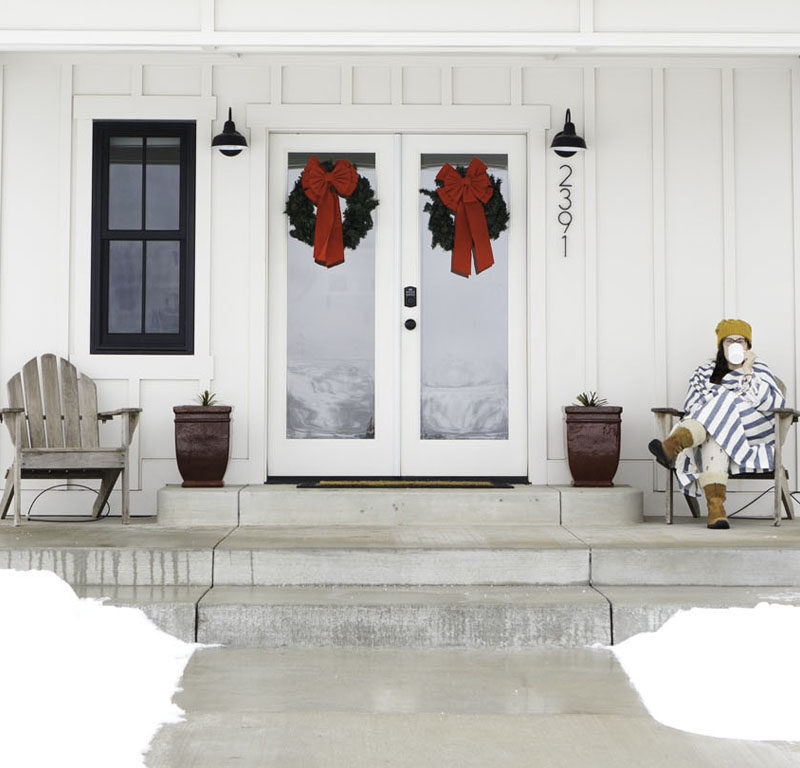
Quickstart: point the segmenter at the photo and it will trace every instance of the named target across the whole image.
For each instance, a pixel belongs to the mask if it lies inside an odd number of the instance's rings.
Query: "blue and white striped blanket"
[[[737,370],[727,373],[719,385],[712,384],[709,379],[714,369],[713,361],[700,365],[692,375],[683,409],[686,417],[700,422],[722,447],[730,458],[730,468],[733,473],[774,469],[774,428],[775,416],[765,412],[770,409],[784,406],[785,399],[772,372],[764,362],[756,360],[753,367],[753,374],[743,374]],[[698,495],[702,494],[696,479],[703,470],[699,447],[692,447],[681,452],[676,461],[676,475],[684,493]]]

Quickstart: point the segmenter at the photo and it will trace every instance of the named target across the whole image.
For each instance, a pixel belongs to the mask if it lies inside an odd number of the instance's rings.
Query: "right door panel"
[[[526,166],[525,143],[523,136],[436,136],[406,136],[403,140],[403,285],[417,288],[417,307],[404,307],[403,319],[417,322],[413,329],[403,328],[401,348],[402,396],[401,472],[407,476],[524,476],[527,472],[526,333],[525,259]],[[493,213],[475,218],[474,195],[476,189]],[[501,200],[505,202],[509,219],[504,230],[496,217],[503,217]],[[436,176],[445,181],[446,194],[438,196]],[[456,232],[441,214],[452,209]],[[487,177],[491,180],[493,203],[487,201]],[[481,234],[482,220],[488,220],[487,230]],[[419,192],[428,189],[434,197]]]

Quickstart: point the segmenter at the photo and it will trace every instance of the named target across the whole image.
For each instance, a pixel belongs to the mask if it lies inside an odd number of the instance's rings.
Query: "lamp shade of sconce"
[[[564,129],[555,135],[551,143],[551,147],[558,156],[565,157],[571,157],[577,152],[586,150],[586,144],[584,139],[580,136],[576,135],[575,127],[571,120],[571,112],[567,108]]]
[[[212,148],[218,149],[223,155],[230,156],[237,156],[242,150],[247,148],[247,142],[244,136],[236,130],[235,125],[232,119],[232,110],[229,108],[228,118],[224,125],[222,133],[215,136],[212,141]]]

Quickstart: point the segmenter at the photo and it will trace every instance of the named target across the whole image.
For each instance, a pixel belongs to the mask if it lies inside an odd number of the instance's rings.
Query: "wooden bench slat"
[[[82,374],[78,380],[78,391],[79,395],[81,444],[82,448],[92,448],[99,446],[99,432],[97,416],[97,398],[95,382],[87,376]]]
[[[46,437],[48,447],[57,448],[64,448],[64,439],[62,422],[61,403],[57,361],[54,354],[45,354],[41,356],[42,376],[42,385],[44,404]]]
[[[115,468],[120,469],[125,465],[125,453],[123,449],[110,450],[106,449],[77,451],[73,450],[50,450],[42,451],[34,449],[29,449],[23,452],[21,459],[22,469],[83,470],[94,470]]]
[[[31,447],[46,447],[46,440],[38,366],[37,358],[32,358],[23,367],[22,374],[25,397],[26,411],[27,413]]]
[[[62,357],[60,361],[61,373],[61,384],[62,410],[64,418],[64,429],[65,447],[81,448],[80,415],[78,388],[78,381],[76,367]]]

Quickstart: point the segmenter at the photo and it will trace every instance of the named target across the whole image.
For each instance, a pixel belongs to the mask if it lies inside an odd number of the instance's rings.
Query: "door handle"
[[[417,324],[415,320],[410,318],[405,321],[404,325],[407,330],[413,330],[415,329]]]

